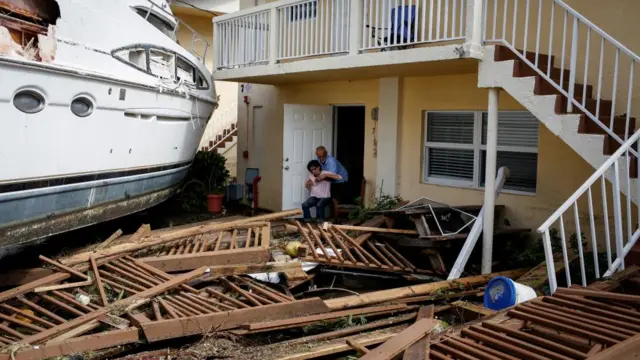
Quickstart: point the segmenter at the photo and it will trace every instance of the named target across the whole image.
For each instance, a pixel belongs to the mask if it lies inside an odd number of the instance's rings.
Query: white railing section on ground
[[[255,65],[269,62],[270,15],[269,11],[262,11],[216,23],[214,31],[214,40],[217,44],[217,48],[221,50],[214,55],[216,58],[216,66],[219,68],[229,68]]]
[[[629,126],[635,80],[634,71],[640,57],[628,49],[576,11],[560,0],[486,0],[484,4],[485,19],[483,32],[485,41],[501,43],[517,53],[521,60],[534,68],[538,74],[551,83],[559,92],[570,100],[564,103],[567,112],[581,112],[622,145],[629,136]],[[592,88],[575,84],[593,84]],[[633,154],[637,155],[635,148],[630,150]],[[619,121],[614,120],[616,115],[620,116]],[[587,92],[592,90],[592,98]],[[542,55],[553,55],[548,57]]]
[[[364,0],[364,10],[363,35],[361,49],[363,50],[404,46],[425,43],[456,40],[465,38],[466,19],[466,0]]]
[[[307,0],[278,8],[278,47],[277,59],[281,60],[312,56],[345,53],[349,52],[350,12],[350,0]]]
[[[554,262],[551,228],[556,228],[558,232],[565,269],[566,287],[571,286],[574,282],[571,275],[569,257],[570,251],[568,241],[572,240],[565,227],[565,218],[572,217],[576,240],[580,270],[580,284],[586,286],[589,279],[598,279],[602,276],[609,276],[616,271],[624,269],[624,258],[640,236],[640,204],[635,209],[632,200],[640,195],[640,181],[636,181],[636,189],[631,189],[630,163],[638,159],[629,152],[633,147],[637,146],[640,138],[640,131],[637,131],[549,218],[537,229],[542,236],[550,288],[552,294],[558,287]],[[593,253],[592,274],[586,272],[586,265],[590,260],[585,259],[582,241],[590,242],[591,249]],[[607,258],[607,271],[601,272],[598,260],[599,256],[599,241],[604,242]],[[611,176],[611,187],[607,187],[606,173]],[[615,255],[612,249],[611,240],[615,242]],[[581,210],[586,201],[587,213]],[[609,231],[612,225],[614,230],[613,234]],[[613,215],[611,225],[609,214]],[[622,190],[626,187],[626,196]],[[634,211],[638,218],[634,220]],[[585,240],[581,237],[585,232]],[[600,204],[594,203],[599,199]],[[602,229],[599,234],[597,229]]]

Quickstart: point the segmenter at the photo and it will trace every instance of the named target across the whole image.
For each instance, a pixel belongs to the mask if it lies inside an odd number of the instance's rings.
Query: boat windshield
[[[152,25],[159,30],[164,34],[174,40],[176,40],[175,34],[177,25],[175,25],[163,19],[152,12],[146,8],[136,7],[135,10],[140,16],[144,18]]]

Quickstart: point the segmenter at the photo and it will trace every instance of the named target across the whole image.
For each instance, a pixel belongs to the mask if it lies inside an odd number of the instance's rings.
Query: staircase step
[[[539,74],[530,66],[523,61],[519,60],[515,62],[514,66],[514,70],[513,77],[526,77],[539,76]],[[550,78],[556,81],[559,81],[561,72],[564,72],[563,81],[570,78],[570,71],[567,69],[562,70],[554,66],[551,71]],[[538,68],[546,74],[547,72],[547,63],[539,63]]]
[[[494,61],[520,60],[521,58],[507,47],[500,45],[495,46],[495,50]],[[539,54],[538,63],[548,63],[549,55],[543,54]],[[525,57],[534,64],[535,62],[535,53],[527,51]],[[552,60],[551,63],[554,64],[554,58],[555,57],[551,56]],[[517,49],[520,54],[522,54],[522,49]]]
[[[625,259],[625,266],[628,267],[634,265],[640,265],[640,243],[636,243],[636,244],[629,252],[626,256]]]
[[[590,118],[583,114],[582,114],[580,118],[578,132],[585,134],[603,134],[603,135],[607,133]],[[615,116],[613,124],[613,132],[617,134],[624,134],[626,121],[626,116]],[[632,117],[629,120],[629,134],[631,134],[635,131],[636,118]],[[600,116],[600,121],[609,127],[611,116]]]
[[[605,135],[604,137],[603,148],[603,154],[606,155],[612,155],[622,146],[619,142],[609,135]],[[617,133],[616,135],[619,137],[624,140],[624,133]],[[638,148],[637,143],[633,148],[637,149]],[[629,134],[630,137],[633,134]]]
[[[561,95],[560,91],[557,89],[550,83],[546,80],[540,76],[537,76],[536,79],[534,93],[537,95]],[[584,89],[584,85],[579,83],[574,83],[574,95],[582,97]],[[593,88],[591,85],[587,85],[587,99],[591,98],[593,92]],[[565,81],[563,84],[563,89],[568,92],[569,86],[569,82]]]
[[[564,96],[557,96],[556,106],[555,111],[558,114],[567,114],[567,98]],[[600,115],[610,115],[612,106],[612,101],[600,99]],[[585,108],[592,113],[596,113],[597,100],[592,98],[590,99],[588,98],[585,103]],[[580,114],[584,113],[578,109],[574,106],[573,113]],[[582,102],[581,96],[579,96],[575,99]]]

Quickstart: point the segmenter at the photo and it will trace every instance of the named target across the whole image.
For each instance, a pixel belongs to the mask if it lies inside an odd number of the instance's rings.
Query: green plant
[[[402,201],[402,198],[398,196],[392,196],[381,193],[379,197],[376,197],[373,193],[370,202],[372,204],[371,206],[363,205],[358,207],[348,215],[351,220],[357,220],[361,222],[367,220],[370,216],[370,212],[375,211],[380,211],[389,210],[393,208]],[[361,198],[357,198],[355,202],[360,203]]]
[[[206,195],[213,194],[224,194],[225,189],[230,177],[229,171],[226,167],[226,158],[218,153],[211,151],[198,151],[195,157],[189,172],[182,187],[180,197],[181,208],[186,211],[193,212],[197,212],[206,210]]]

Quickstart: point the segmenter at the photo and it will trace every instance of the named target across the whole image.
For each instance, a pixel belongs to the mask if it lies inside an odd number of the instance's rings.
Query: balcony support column
[[[490,88],[488,98],[488,110],[487,131],[485,172],[484,199],[483,238],[482,259],[481,270],[483,274],[488,274],[492,272],[493,233],[494,226],[495,192],[497,157],[498,116],[499,88]]]
[[[381,191],[384,195],[397,196],[399,191],[398,177],[399,171],[400,121],[400,103],[401,79],[398,77],[388,77],[379,79],[379,107],[377,125],[377,149],[375,150],[377,163],[376,186],[376,195]]]
[[[368,0],[350,0],[349,27],[349,55],[357,55],[360,50],[362,40],[363,32],[364,1]]]
[[[278,8],[274,7],[270,9],[269,19],[269,64],[272,65],[277,63],[278,53],[278,42],[279,38],[278,35],[279,31],[278,20]]]

